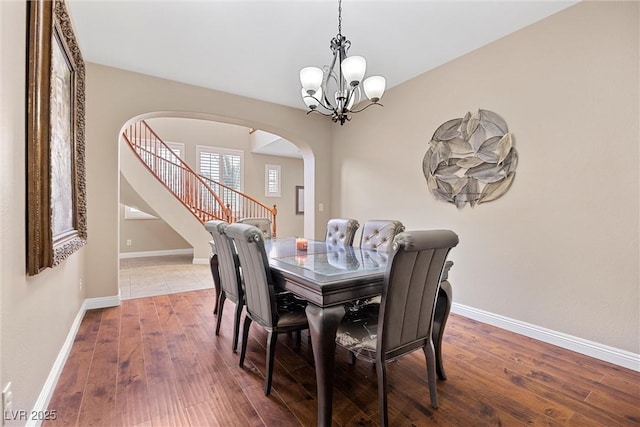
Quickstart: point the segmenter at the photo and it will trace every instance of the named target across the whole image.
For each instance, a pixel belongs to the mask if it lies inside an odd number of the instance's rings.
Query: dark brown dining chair
[[[333,218],[328,221],[325,241],[328,245],[335,246],[352,246],[356,232],[359,227],[358,221],[354,219],[344,218]]]
[[[249,331],[251,323],[255,322],[268,332],[268,341],[266,351],[266,369],[264,393],[268,396],[271,388],[274,359],[278,334],[303,330],[309,328],[305,311],[306,301],[297,299],[293,294],[286,292],[276,292],[264,244],[264,235],[257,227],[246,224],[235,223],[228,226],[225,233],[234,243],[237,250],[245,286],[246,309],[247,313],[244,322],[239,364],[242,368],[245,358]]]
[[[252,225],[260,229],[263,233],[265,239],[270,239],[273,237],[272,228],[272,222],[270,219],[261,217],[249,217],[243,218],[236,222],[246,224]]]
[[[425,354],[431,403],[432,407],[437,408],[438,404],[436,384],[436,361],[432,333],[435,305],[447,255],[450,250],[458,244],[458,237],[454,232],[445,230],[403,232],[396,236],[390,253],[384,280],[381,304],[371,304],[354,311],[347,311],[338,329],[336,343],[353,353],[358,357],[375,363],[377,374],[381,425],[388,426],[386,363],[421,348]]]
[[[216,253],[218,258],[218,276],[220,281],[221,291],[218,297],[217,309],[218,308],[215,334],[218,335],[223,315],[224,302],[228,299],[235,303],[234,323],[232,349],[235,353],[237,349],[240,320],[243,308],[245,304],[244,293],[239,268],[239,262],[238,257],[232,243],[226,235],[226,230],[228,226],[227,222],[216,220],[205,222],[205,227],[212,235]]]

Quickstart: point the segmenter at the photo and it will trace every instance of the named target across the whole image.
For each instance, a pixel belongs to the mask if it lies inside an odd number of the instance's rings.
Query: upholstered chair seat
[[[352,246],[356,232],[359,227],[358,221],[354,219],[342,218],[335,218],[328,221],[327,225],[326,240],[327,245],[338,246]]]

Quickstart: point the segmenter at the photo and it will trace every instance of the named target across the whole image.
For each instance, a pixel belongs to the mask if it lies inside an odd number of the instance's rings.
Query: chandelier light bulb
[[[344,78],[349,85],[353,87],[357,86],[362,80],[366,71],[366,61],[364,57],[360,56],[350,56],[343,60],[341,64],[341,68]]]
[[[300,72],[300,79],[304,92],[309,95],[314,95],[320,89],[322,84],[323,72],[320,68],[316,67],[304,67]]]
[[[304,102],[311,110],[315,110],[322,101],[322,87],[320,87],[314,95],[308,95],[304,88],[301,89],[301,94]]]
[[[365,93],[368,99],[375,103],[379,101],[383,94],[385,90],[386,82],[385,78],[381,76],[371,76],[364,80],[363,85]]]

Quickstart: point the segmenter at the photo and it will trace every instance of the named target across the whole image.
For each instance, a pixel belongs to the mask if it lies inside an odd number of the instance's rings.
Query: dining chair
[[[266,349],[266,369],[264,394],[269,395],[271,388],[274,359],[278,334],[303,330],[309,328],[305,311],[306,301],[300,300],[288,292],[276,292],[264,244],[264,235],[257,227],[246,224],[234,223],[227,227],[226,234],[234,243],[237,250],[245,284],[246,310],[247,314],[244,321],[239,366],[243,367],[246,351],[249,331],[251,323],[255,322],[268,332],[268,337]]]
[[[226,230],[228,226],[227,222],[216,220],[205,222],[205,227],[212,235],[216,253],[218,258],[218,273],[221,287],[221,291],[218,297],[217,310],[217,320],[215,332],[216,336],[219,335],[219,331],[223,314],[224,302],[228,299],[235,303],[234,323],[232,347],[232,351],[236,352],[238,341],[240,320],[243,308],[245,304],[244,292],[239,267],[238,257],[232,243],[226,235]]]
[[[273,237],[272,230],[272,222],[270,219],[261,217],[248,217],[237,220],[239,221],[236,222],[240,223],[252,225],[258,228],[262,231],[265,239],[270,239]]]
[[[374,268],[382,262],[386,262],[395,236],[401,232],[406,231],[402,222],[395,220],[369,220],[365,222],[362,230],[359,248],[369,250],[362,253],[362,257],[365,268],[370,267]],[[354,310],[359,309],[359,306],[373,303],[380,304],[381,297],[379,295],[367,299],[354,301],[348,305],[349,309]],[[350,363],[355,363],[355,357],[352,353],[350,356]],[[369,252],[370,251],[375,251],[375,253]]]
[[[359,227],[358,221],[354,219],[344,218],[333,218],[328,221],[325,241],[328,245],[337,246],[352,246],[356,232]]]
[[[425,354],[431,406],[437,409],[438,403],[436,384],[436,361],[432,334],[435,305],[446,259],[450,249],[458,244],[458,237],[454,232],[447,230],[404,231],[395,237],[390,254],[384,279],[381,304],[371,304],[354,311],[347,311],[338,329],[336,343],[353,353],[358,357],[375,363],[377,374],[381,425],[388,426],[386,363],[421,348]]]
[[[396,235],[405,230],[405,228],[401,221],[393,220],[368,220],[364,225],[361,233],[360,248],[365,249],[374,250],[382,252],[389,252],[394,238]]]

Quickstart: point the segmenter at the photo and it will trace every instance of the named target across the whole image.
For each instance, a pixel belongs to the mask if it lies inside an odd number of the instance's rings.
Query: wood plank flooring
[[[279,336],[272,392],[269,398],[263,395],[266,335],[261,328],[252,326],[245,368],[238,367],[238,355],[231,351],[233,303],[226,302],[220,335],[215,337],[214,290],[201,290],[122,301],[121,307],[87,311],[49,407],[57,412],[57,419],[42,425],[91,426],[312,426],[316,424],[316,387],[311,348],[306,331],[299,347],[291,336]],[[438,382],[440,408],[430,408],[423,352],[416,352],[388,366],[390,424],[396,426],[442,425],[449,426],[640,426],[640,373],[571,352],[453,314],[446,329],[443,348],[447,380]],[[378,426],[377,384],[375,368],[359,360],[354,367],[348,365],[346,352],[338,348],[334,397],[334,426]]]

